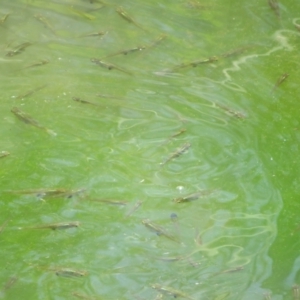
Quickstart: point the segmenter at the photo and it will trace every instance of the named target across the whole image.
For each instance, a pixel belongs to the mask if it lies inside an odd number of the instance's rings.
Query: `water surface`
[[[279,4],[280,16],[269,6],[268,1],[209,1],[154,1],[147,5],[134,1],[115,1],[107,3],[88,1],[3,1],[1,9],[0,47],[1,87],[1,150],[11,154],[1,159],[1,224],[5,225],[1,234],[2,298],[67,299],[82,297],[89,299],[155,299],[160,293],[151,286],[157,284],[180,291],[192,299],[263,299],[272,294],[272,299],[293,299],[299,279],[298,234],[298,156],[299,124],[297,111],[299,44],[298,17],[299,5],[291,1]],[[29,194],[11,192],[32,189],[85,189],[81,194],[48,198],[38,192]],[[80,221],[80,227],[63,230],[31,229],[39,225]],[[15,106],[39,122],[43,129],[24,123],[10,111]],[[193,201],[178,203],[172,200],[201,191],[206,194]],[[167,236],[150,230],[143,224],[143,220],[149,220],[167,232]],[[58,277],[55,272],[66,268],[80,272],[74,277]],[[132,23],[116,12],[121,7],[133,19]],[[123,205],[104,203],[101,199],[127,202]],[[277,86],[282,74],[289,75]],[[104,32],[99,36],[86,36],[97,32]],[[31,43],[28,47],[18,50],[24,43]],[[172,291],[163,298],[172,298]]]

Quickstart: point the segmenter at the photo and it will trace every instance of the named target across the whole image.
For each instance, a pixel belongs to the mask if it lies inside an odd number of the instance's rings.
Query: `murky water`
[[[298,176],[299,160],[298,84],[300,4],[290,1],[279,3],[279,10],[270,6],[267,1],[170,1],[153,1],[149,4],[132,1],[26,1],[2,1],[0,13],[1,123],[1,151],[9,151],[9,155],[0,158],[1,198],[1,297],[7,299],[131,299],[185,298],[196,299],[299,299],[298,284],[300,285],[298,196],[300,189]]]

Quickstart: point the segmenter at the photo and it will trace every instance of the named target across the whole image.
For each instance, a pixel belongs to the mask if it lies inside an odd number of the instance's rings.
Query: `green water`
[[[64,1],[4,0],[0,10],[0,36],[1,100],[0,121],[1,151],[8,151],[10,155],[0,158],[1,192],[0,204],[1,246],[0,298],[8,299],[159,299],[159,292],[151,286],[155,284],[181,291],[188,299],[299,299],[296,286],[300,283],[298,196],[300,192],[299,171],[299,131],[298,94],[300,33],[294,25],[300,23],[300,3],[291,0],[280,3],[280,19],[266,1],[159,1],[116,1],[105,3],[75,0]],[[50,189],[85,190],[78,195],[49,198],[34,194],[11,193],[33,189]],[[61,230],[31,228],[47,224],[80,221],[80,227]],[[24,123],[10,111],[15,106],[39,122],[43,129]],[[172,200],[201,191],[207,194],[194,201],[179,204]],[[55,272],[66,269],[86,272],[80,277],[59,277]],[[170,236],[153,232],[143,224],[144,219],[162,227]],[[120,4],[136,24],[129,22],[115,11]],[[126,202],[126,205],[113,205],[93,200],[112,199]],[[112,65],[111,70],[91,62],[94,57]],[[18,46],[27,42],[32,44],[18,53]],[[286,72],[289,76],[276,87],[276,82]],[[177,294],[163,293],[163,299],[172,299]],[[38,14],[48,21],[49,27],[37,19]],[[84,36],[99,31],[105,32],[102,36]],[[128,53],[108,56],[124,50],[133,50]],[[74,101],[74,96],[90,103]],[[180,148],[188,144],[189,148],[184,151]],[[44,59],[49,63],[38,65]]]

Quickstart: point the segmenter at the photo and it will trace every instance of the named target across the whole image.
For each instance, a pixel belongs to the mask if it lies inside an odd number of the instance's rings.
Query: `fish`
[[[184,63],[178,65],[174,67],[170,70],[169,71],[173,72],[180,69],[190,67],[196,67],[201,64],[211,63],[219,60],[218,59],[216,56],[211,57],[206,59],[193,61],[192,62]]]
[[[100,106],[98,104],[88,101],[82,99],[78,97],[72,97],[72,100],[85,104],[91,104],[89,105]]]
[[[12,277],[11,276],[5,284],[2,290],[2,292],[4,292],[11,288],[16,282],[17,282],[18,278],[19,277],[13,276]]]
[[[271,94],[276,90],[278,86],[282,84],[288,77],[290,75],[287,73],[285,73],[281,75],[278,79],[271,91]]]
[[[10,152],[6,151],[4,151],[4,150],[0,152],[0,158],[6,157],[6,156],[10,155]]]
[[[181,291],[168,286],[164,286],[156,283],[157,284],[152,284],[151,287],[161,293],[166,294],[175,298],[180,297],[193,300],[195,299],[193,298]]]
[[[173,257],[155,257],[155,259],[167,262],[172,262],[179,261],[185,259],[183,256],[177,256]]]
[[[181,129],[177,132],[172,135],[165,141],[161,144],[161,146],[166,144],[172,140],[174,138],[184,133],[185,131],[186,133],[186,129],[184,128],[182,129]]]
[[[131,209],[126,213],[125,217],[127,218],[131,216],[143,203],[144,202],[140,200],[138,201],[137,201]]]
[[[44,229],[59,230],[63,230],[71,228],[77,228],[80,226],[80,222],[76,221],[72,221],[74,222],[68,222],[54,223],[42,225],[40,225],[33,227],[26,227],[28,228],[21,227],[18,229]]]
[[[167,36],[166,34],[161,34],[158,38],[151,42],[151,43],[144,46],[142,47],[145,47],[141,50],[143,50],[143,53],[145,53],[149,50],[155,47],[164,40]]]
[[[81,35],[80,37],[96,37],[103,36],[108,33],[106,32],[108,31],[99,31],[97,32],[89,33]]]
[[[136,47],[128,49],[113,53],[103,57],[104,58],[120,55],[126,55],[134,52],[138,52],[143,50],[146,49],[146,46],[136,46]]]
[[[223,271],[222,270],[221,274],[227,273],[231,273],[243,270],[244,268],[244,266],[239,266],[237,267]]]
[[[0,25],[4,24],[7,19],[8,18],[10,14],[7,14],[3,16],[0,20]]]
[[[215,191],[207,190],[203,190],[185,196],[173,199],[174,202],[177,203],[189,202],[194,201],[204,196],[210,195],[210,194],[214,192]]]
[[[163,228],[156,224],[152,222],[148,219],[144,219],[143,221],[142,219],[142,224],[143,224],[149,229],[154,232],[158,235],[160,236],[164,236],[173,241],[178,242],[179,242],[177,238],[170,234]]]
[[[212,276],[211,277],[222,274],[233,273],[243,270],[244,270],[244,266],[239,266],[234,268],[233,268],[222,271],[212,274]]]
[[[280,18],[280,11],[279,4],[277,0],[268,0],[269,5],[274,12],[277,17]]]
[[[147,49],[151,48],[156,46],[165,39],[167,38],[167,35],[165,34],[161,34],[160,36],[147,46]]]
[[[31,95],[47,86],[47,84],[43,84],[45,85],[40,86],[35,89],[31,90],[24,94],[18,96],[14,99],[22,99]]]
[[[121,206],[123,205],[124,206],[128,204],[128,202],[124,201],[109,199],[89,199],[92,201],[105,203],[113,205],[121,205]]]
[[[107,63],[95,58],[92,58],[91,61],[92,62],[100,66],[109,70],[111,70],[115,69],[120,71],[129,75],[132,75],[132,73],[124,69],[112,64]]]
[[[18,119],[27,124],[41,129],[45,131],[49,134],[53,136],[54,136],[58,135],[53,131],[43,126],[37,121],[33,119],[30,115],[16,107],[12,107],[11,111]]]
[[[244,113],[237,111],[234,110],[230,108],[220,104],[216,103],[213,102],[214,105],[219,108],[223,110],[229,115],[235,117],[239,119],[245,119],[246,117]]]
[[[24,67],[23,69],[26,69],[30,68],[44,65],[49,63],[49,60],[43,60],[39,61],[30,65]]]
[[[61,188],[55,189],[50,189],[44,188],[46,189],[34,189],[11,191],[7,191],[7,192],[16,194],[33,195],[37,196],[37,197],[45,199],[52,198],[56,198],[63,197],[70,198],[78,194],[82,193],[87,190],[85,189],[80,189],[70,190]]]
[[[96,96],[102,98],[111,99],[124,100],[124,98],[116,96],[110,95],[101,94],[97,94]]]
[[[87,276],[88,274],[88,272],[86,271],[77,270],[65,268],[60,269],[56,270],[55,269],[55,274],[60,277],[69,277],[67,278],[74,277],[80,277]]]
[[[253,45],[249,45],[247,46],[241,47],[227,52],[222,54],[221,57],[227,58],[228,57],[234,56],[242,53],[248,49],[252,47],[253,47]]]
[[[123,7],[120,6],[116,8],[116,12],[124,19],[129,22],[133,24],[137,27],[145,31],[148,31],[138,23],[130,16],[128,14],[123,8]]]
[[[162,166],[164,165],[175,158],[180,156],[186,152],[191,146],[192,145],[188,142],[186,143],[185,143],[178,148],[172,153],[171,153],[169,157],[167,158],[162,162],[159,164]]]
[[[44,16],[37,14],[33,16],[39,21],[48,29],[55,35],[56,35],[56,32],[52,26]]]
[[[6,54],[6,56],[11,57],[21,53],[28,47],[33,44],[29,42],[24,42],[26,43],[23,43],[19,45],[12,50],[8,51]]]
[[[172,135],[171,136],[170,138],[173,138],[178,136],[187,131],[186,130],[185,128],[181,129],[179,131]]]
[[[7,225],[10,220],[9,219],[5,221],[0,227],[0,234],[3,232]]]
[[[81,17],[85,18],[89,20],[93,20],[97,18],[93,15],[88,13],[81,10],[75,9],[74,6],[70,6],[72,7],[70,8],[73,13],[80,17]]]

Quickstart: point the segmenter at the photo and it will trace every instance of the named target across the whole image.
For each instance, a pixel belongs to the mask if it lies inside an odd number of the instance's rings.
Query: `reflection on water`
[[[131,1],[52,1],[4,1],[0,13],[0,65],[2,77],[1,142],[1,230],[1,298],[64,299],[74,298],[145,299],[170,298],[205,299],[271,299],[282,299],[288,294],[297,299],[299,276],[297,247],[292,247],[285,267],[279,244],[286,232],[278,224],[283,204],[281,198],[286,192],[288,165],[295,164],[287,154],[290,150],[297,154],[297,132],[299,123],[292,113],[291,104],[297,93],[295,78],[300,75],[291,67],[298,58],[297,48],[299,35],[296,10],[287,4],[279,3],[274,12],[268,3],[242,1],[234,4],[216,0],[208,4],[184,0],[174,3],[167,0],[148,4]],[[32,224],[48,225],[49,230],[33,230]],[[281,74],[289,74],[284,83],[279,82]],[[47,198],[49,192],[64,191]],[[41,129],[48,130],[56,134],[46,135]],[[296,236],[295,223],[290,231]],[[66,230],[57,230],[57,223]]]

